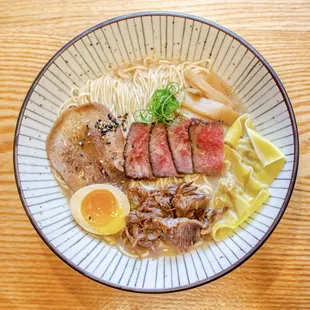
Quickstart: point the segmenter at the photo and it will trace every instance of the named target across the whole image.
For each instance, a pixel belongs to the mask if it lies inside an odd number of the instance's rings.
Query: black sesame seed
[[[127,131],[127,128],[125,127],[122,129],[125,131]]]
[[[132,148],[134,148],[134,144],[132,144]]]
[[[111,142],[106,142],[107,145],[111,144]]]
[[[110,114],[108,114],[108,118],[111,120],[112,119],[112,115]]]

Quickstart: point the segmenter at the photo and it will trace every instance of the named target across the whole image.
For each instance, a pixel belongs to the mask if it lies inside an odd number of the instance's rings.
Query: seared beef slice
[[[211,175],[216,175],[220,174],[223,168],[224,164],[224,132],[222,123],[219,121],[211,122],[193,121],[189,128],[189,132],[192,148],[193,163],[194,171],[200,173]]]
[[[189,135],[188,131],[190,124],[190,119],[180,116],[175,119],[172,125],[167,127],[167,131],[168,139],[172,156],[176,169],[179,173],[188,174],[193,173],[192,157],[191,150]]]
[[[150,163],[149,158],[149,137],[151,126],[147,124],[139,123],[133,123],[130,128],[127,138],[124,154],[125,160],[125,173],[127,177],[134,179],[150,179],[153,177]]]
[[[177,176],[177,172],[173,162],[172,157],[168,143],[166,129],[164,124],[153,124],[149,144],[149,146],[151,165],[154,176],[161,177],[170,177]]]

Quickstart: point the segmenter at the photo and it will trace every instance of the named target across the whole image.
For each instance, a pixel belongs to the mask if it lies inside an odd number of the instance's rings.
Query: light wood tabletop
[[[16,1],[0,0],[0,39],[0,213],[1,221],[0,244],[0,309],[188,309],[310,309],[310,94],[310,1],[259,1],[159,0],[155,1],[141,0],[48,0],[20,0]],[[273,67],[282,81],[292,102],[299,127],[300,147],[301,152],[298,179],[290,203],[279,225],[269,239],[256,254],[240,267],[224,277],[210,284],[194,289],[177,293],[157,295],[127,293],[98,284],[73,270],[52,253],[36,233],[26,215],[19,198],[14,180],[12,147],[15,127],[20,108],[27,92],[37,74],[54,53],[73,37],[90,27],[109,18],[129,13],[148,10],[166,10],[184,12],[207,18],[232,30],[247,40],[261,53]]]

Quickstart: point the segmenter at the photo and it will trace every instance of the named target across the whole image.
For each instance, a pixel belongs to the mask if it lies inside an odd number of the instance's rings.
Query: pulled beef
[[[194,219],[190,219],[182,217],[183,218],[156,218],[152,221],[160,226],[160,228],[173,247],[176,251],[178,253],[184,252],[189,250],[191,246],[192,246],[200,240],[200,234],[202,227],[202,223]]]
[[[133,210],[126,218],[126,226],[122,234],[128,239],[132,246],[134,250],[138,253],[140,253],[140,248],[145,248],[150,249],[154,251],[162,234],[160,230],[153,224],[153,220],[157,218],[161,214],[156,214],[155,210],[152,212],[142,212],[137,210]]]
[[[203,226],[201,231],[201,235],[204,236],[208,235],[212,232],[211,231],[213,224],[219,220],[227,210],[227,207],[221,207],[223,208],[215,209],[208,209],[203,220]]]
[[[172,200],[172,204],[175,210],[177,217],[186,217],[191,219],[194,218],[199,219],[204,213],[209,204],[209,198],[205,196],[202,192],[196,191],[197,187],[191,186],[189,188],[188,183],[183,183],[178,187],[174,196]]]
[[[129,213],[126,219],[126,226],[122,233],[123,238],[130,242],[134,250],[139,254],[145,249],[154,251],[159,244],[163,241],[168,242],[178,254],[185,251],[199,241],[202,236],[205,238],[210,235],[212,226],[227,209],[221,209],[213,210],[208,208],[209,202],[209,198],[190,183],[184,183],[177,185],[171,185],[162,189],[148,191],[141,187],[129,188],[128,195],[132,203],[138,207]]]
[[[162,217],[174,217],[174,212],[173,207],[170,202],[173,196],[172,192],[166,191],[161,192],[157,190],[147,191],[141,187],[136,187],[129,190],[128,196],[132,203],[133,203],[138,207],[137,209],[142,212],[151,212],[155,211],[156,214],[160,209]]]

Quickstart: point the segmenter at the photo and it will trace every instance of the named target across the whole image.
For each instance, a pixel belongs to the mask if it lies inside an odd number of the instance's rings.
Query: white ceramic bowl
[[[168,12],[147,12],[127,15],[109,20],[91,28],[74,38],[52,57],[36,78],[26,97],[20,113],[16,130],[14,156],[16,181],[22,202],[32,224],[47,245],[65,262],[73,268],[88,277],[101,283],[117,288],[138,292],[166,292],[182,290],[210,282],[232,271],[255,253],[271,234],[280,220],[287,206],[294,187],[297,172],[299,151],[297,127],[291,104],[282,84],[273,70],[263,57],[245,41],[230,31],[210,21],[190,15]],[[269,139],[285,153],[287,161],[282,170],[271,186],[272,194],[269,200],[243,224],[236,230],[233,236],[218,243],[211,242],[203,247],[178,256],[155,259],[138,260],[129,258],[82,230],[73,219],[66,199],[51,172],[51,167],[47,158],[45,141],[61,104],[67,99],[73,86],[81,86],[88,79],[97,77],[110,68],[146,56],[155,54],[167,58],[187,60],[211,59],[214,71],[227,83],[233,86],[238,96],[244,101],[256,123],[258,131]]]

